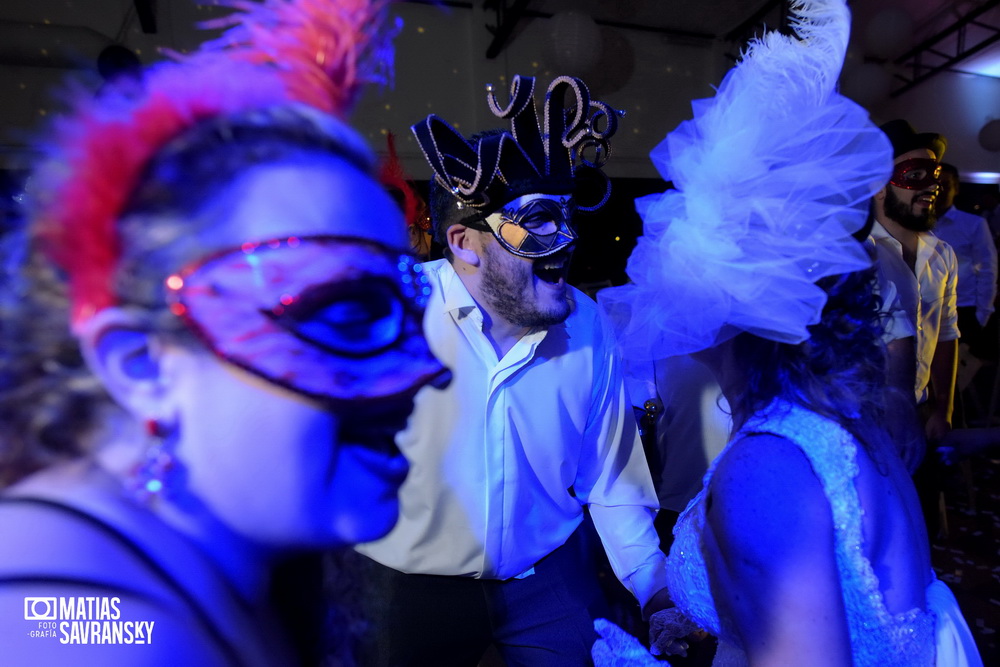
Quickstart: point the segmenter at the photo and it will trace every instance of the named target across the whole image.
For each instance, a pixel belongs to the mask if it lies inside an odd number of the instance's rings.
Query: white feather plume
[[[751,42],[737,66],[724,79],[713,99],[693,101],[694,118],[681,124],[650,154],[656,167],[676,189],[637,200],[645,230],[627,264],[631,285],[603,291],[600,299],[623,328],[625,353],[636,358],[652,358],[697,351],[744,330],[781,342],[799,343],[809,337],[807,326],[818,321],[827,295],[813,283],[824,276],[858,270],[871,262],[850,234],[864,225],[869,197],[886,182],[892,164],[888,140],[870,121],[866,111],[835,92],[849,37],[850,14],[843,0],[802,0],[792,5],[794,36],[772,33]]]

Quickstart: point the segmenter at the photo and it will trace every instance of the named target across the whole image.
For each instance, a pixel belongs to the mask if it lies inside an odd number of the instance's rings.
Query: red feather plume
[[[72,323],[77,324],[116,302],[111,282],[120,254],[115,224],[151,157],[173,138],[200,121],[211,117],[290,103],[301,103],[342,118],[348,113],[363,83],[387,80],[391,35],[380,27],[385,3],[362,0],[265,0],[261,3],[233,2],[234,13],[207,27],[232,26],[223,36],[204,45],[197,53],[148,68],[144,76],[142,93],[112,87],[97,98],[78,92],[72,114],[58,121],[32,184],[36,197],[34,226],[51,257],[69,276]]]

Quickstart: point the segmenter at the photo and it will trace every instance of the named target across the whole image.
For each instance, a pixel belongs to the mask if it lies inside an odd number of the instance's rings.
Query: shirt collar
[[[442,303],[444,312],[458,311],[462,315],[467,314],[469,310],[478,308],[477,304],[461,280],[451,264],[447,259],[442,259],[440,264],[435,268],[439,273],[440,279]]]
[[[890,234],[885,229],[879,222],[875,221],[872,228],[870,235],[877,243],[887,242],[902,249],[902,244]],[[933,232],[917,232],[918,244],[918,249],[922,243],[931,247],[936,247],[940,241]]]
[[[870,235],[875,241],[877,243],[887,242],[902,249],[901,243],[885,230],[885,228],[876,220],[873,224]]]
[[[479,306],[469,292],[448,260],[444,259],[424,265],[425,271],[438,273],[441,290],[442,312],[455,312],[456,318],[463,318],[474,312],[479,313]],[[532,328],[523,336],[521,340],[532,344],[536,344],[546,337],[549,330],[555,328],[565,328],[567,323],[563,322],[549,327],[538,327]],[[576,306],[572,294],[570,295],[571,307],[574,311]],[[480,313],[479,320],[483,318]]]

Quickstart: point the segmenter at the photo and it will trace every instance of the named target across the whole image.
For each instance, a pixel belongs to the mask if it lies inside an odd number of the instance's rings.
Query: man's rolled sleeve
[[[943,305],[938,340],[942,342],[958,339],[960,335],[958,325],[957,302],[957,259],[953,249],[949,246],[942,244],[943,250],[942,254],[947,266],[947,278],[943,298]]]

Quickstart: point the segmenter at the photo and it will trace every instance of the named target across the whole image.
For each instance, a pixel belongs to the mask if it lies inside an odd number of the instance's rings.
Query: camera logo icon
[[[25,620],[47,621],[53,620],[57,620],[57,605],[55,597],[24,597],[24,616]]]

